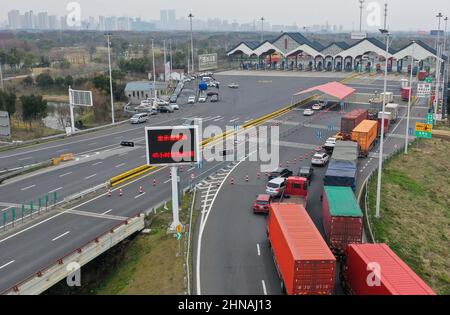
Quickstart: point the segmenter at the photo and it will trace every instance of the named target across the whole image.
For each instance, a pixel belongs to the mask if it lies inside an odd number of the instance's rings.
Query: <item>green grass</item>
[[[376,242],[385,242],[431,287],[439,294],[450,294],[450,253],[449,249],[450,227],[450,142],[438,138],[420,142],[419,148],[412,146],[408,156],[399,155],[386,163],[383,171],[382,186],[381,219],[375,219],[376,177],[371,181],[369,197],[372,227]]]

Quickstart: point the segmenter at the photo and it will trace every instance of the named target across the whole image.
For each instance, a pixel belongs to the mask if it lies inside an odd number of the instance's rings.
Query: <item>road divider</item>
[[[129,180],[146,173],[151,170],[155,169],[157,167],[152,167],[147,165],[143,165],[141,166],[121,174],[110,179],[110,187],[114,187],[124,182]]]

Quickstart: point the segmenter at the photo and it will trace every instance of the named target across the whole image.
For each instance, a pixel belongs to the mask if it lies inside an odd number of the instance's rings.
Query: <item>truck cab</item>
[[[292,177],[287,178],[285,184],[285,189],[280,199],[280,202],[285,203],[293,203],[300,204],[306,207],[307,202],[308,190],[308,180],[303,177],[294,176],[290,176]]]

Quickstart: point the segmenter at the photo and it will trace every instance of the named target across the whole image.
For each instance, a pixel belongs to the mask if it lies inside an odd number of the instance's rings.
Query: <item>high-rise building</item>
[[[161,10],[160,13],[160,23],[159,28],[162,29],[167,29],[168,23],[168,14],[167,10]]]
[[[22,28],[29,29],[34,29],[35,27],[35,20],[34,16],[33,11],[27,11],[29,12],[25,12],[24,17],[24,23],[22,26]]]
[[[49,18],[49,29],[54,30],[56,30],[60,28],[58,17],[55,15],[50,15]]]
[[[37,15],[37,19],[36,28],[44,30],[49,29],[49,20],[48,13],[46,12],[39,12]]]
[[[174,29],[176,24],[176,11],[172,9],[171,10],[167,10],[167,23],[168,29]]]
[[[22,28],[21,21],[21,16],[19,11],[17,10],[13,10],[9,12],[8,13],[8,20],[9,28],[14,30]]]

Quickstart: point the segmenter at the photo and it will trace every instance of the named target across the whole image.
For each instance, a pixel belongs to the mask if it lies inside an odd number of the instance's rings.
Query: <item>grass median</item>
[[[450,141],[438,139],[420,140],[418,147],[415,143],[411,148],[407,156],[400,154],[392,159],[384,165],[382,181],[381,218],[375,219],[376,189],[376,176],[372,180],[369,188],[370,218],[374,235],[377,242],[385,242],[429,285],[439,294],[450,294],[450,253],[449,249],[450,235],[450,159]]]
[[[155,214],[151,214],[148,218],[150,234],[139,234],[135,237],[124,241],[83,267],[81,271],[81,280],[82,286],[78,288],[68,288],[65,279],[49,290],[44,294],[84,294],[107,295],[172,295],[185,294],[186,290],[184,283],[185,271],[184,267],[185,259],[183,252],[186,233],[181,241],[177,241],[173,234],[168,234],[167,229],[172,220],[171,204],[167,203],[168,211],[161,206]],[[189,221],[189,213],[192,195],[187,193],[183,198],[180,213],[180,220],[185,226]]]

